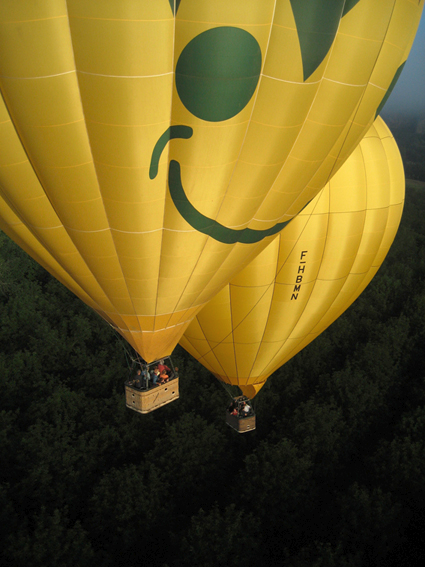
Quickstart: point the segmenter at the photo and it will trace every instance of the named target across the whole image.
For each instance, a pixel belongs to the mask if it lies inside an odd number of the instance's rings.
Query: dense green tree
[[[288,439],[284,438],[276,443],[262,442],[256,450],[245,458],[245,462],[234,489],[234,501],[241,503],[245,510],[252,513],[260,523],[262,532],[261,545],[261,552],[264,562],[268,564],[274,564],[279,559],[286,548],[292,547],[295,541],[301,541],[305,536],[311,514],[311,504],[314,500],[316,488],[313,477],[314,466],[310,459]],[[309,510],[307,517],[305,511]]]
[[[72,525],[68,520],[66,512],[55,509],[52,514],[48,514],[44,507],[34,516],[32,528],[23,523],[8,537],[8,548],[4,554],[5,564],[21,567],[26,567],[30,565],[36,567],[67,567],[71,565],[77,565],[83,567],[88,567],[92,565],[94,554],[86,532],[82,529],[79,520]]]
[[[222,511],[215,504],[207,514],[202,508],[192,517],[190,525],[187,531],[187,535],[183,536],[180,544],[178,565],[185,566],[201,565],[205,567],[215,567],[219,565],[225,565],[229,567],[239,567],[241,562],[248,567],[258,565],[261,555],[262,530],[256,517],[246,509],[243,502],[239,510],[233,502]]]
[[[169,495],[174,504],[174,512],[177,519],[182,515],[186,517],[198,509],[200,502],[211,505],[218,496],[221,483],[225,482],[227,469],[226,462],[226,438],[222,432],[199,416],[193,413],[183,414],[175,423],[167,423],[163,435],[156,440],[154,449],[146,455],[146,459],[160,469],[163,481],[173,487]]]
[[[401,504],[396,502],[390,493],[384,493],[380,487],[369,489],[354,482],[339,499],[340,515],[339,540],[345,551],[351,554],[358,553],[361,557],[361,565],[372,567],[383,563],[388,555],[398,534],[401,517]]]
[[[146,461],[146,464],[124,466],[119,469],[110,469],[101,477],[90,501],[89,513],[86,522],[99,550],[107,553],[108,557],[122,554],[127,558],[130,564],[136,564],[142,550],[144,557],[160,555],[166,526],[172,507],[170,495],[170,487],[164,480],[160,470]]]

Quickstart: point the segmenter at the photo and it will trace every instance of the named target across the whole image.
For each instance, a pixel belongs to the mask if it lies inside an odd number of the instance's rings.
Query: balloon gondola
[[[243,395],[233,398],[232,402],[228,407],[226,413],[226,423],[233,429],[239,433],[243,433],[255,430],[256,428],[256,416],[250,399]]]
[[[179,397],[179,375],[178,368],[173,366],[171,356],[148,364],[143,362],[136,365],[137,370],[125,384],[126,407],[140,413],[148,413],[178,399]]]

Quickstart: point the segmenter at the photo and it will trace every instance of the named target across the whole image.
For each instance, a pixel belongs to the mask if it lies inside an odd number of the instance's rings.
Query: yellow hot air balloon
[[[196,313],[315,196],[351,153],[375,117],[375,113],[409,52],[424,3],[401,0],[352,0],[329,2],[314,0],[119,0],[51,0],[44,2],[4,0],[0,4],[0,219],[3,230],[122,334],[147,362],[169,354]]]
[[[252,398],[264,384],[267,377],[313,340],[347,309],[369,283],[382,263],[395,236],[401,217],[404,200],[404,173],[400,154],[394,139],[382,119],[378,118],[359,145],[344,165],[313,201],[242,271],[200,312],[185,332],[180,344],[218,378],[222,382],[239,386],[245,396]]]

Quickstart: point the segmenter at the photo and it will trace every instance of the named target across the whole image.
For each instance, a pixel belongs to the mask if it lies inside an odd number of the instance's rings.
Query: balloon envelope
[[[400,221],[404,199],[404,173],[400,155],[394,139],[382,119],[378,118],[365,137],[344,165],[313,201],[239,274],[200,312],[185,332],[180,344],[223,382],[239,386],[247,397],[253,397],[263,385],[268,376],[313,340],[350,306],[372,279],[385,257],[394,238]]]
[[[2,229],[109,322],[149,361],[169,354],[194,315],[311,200],[348,157],[372,121],[411,46],[422,8],[415,2],[336,1],[331,3],[308,0],[258,1],[149,0],[110,2],[95,0],[54,0],[39,3],[7,0],[0,3],[0,90],[0,212]]]

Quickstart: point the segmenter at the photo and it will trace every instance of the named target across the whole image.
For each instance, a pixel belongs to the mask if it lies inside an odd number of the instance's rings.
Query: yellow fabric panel
[[[357,84],[366,85],[370,77],[370,71],[381,56],[380,51],[383,39],[387,36],[388,32],[397,25],[394,16],[394,2],[375,2],[358,2],[346,15],[340,22],[340,32],[337,36],[326,73],[327,78],[334,80],[342,80],[349,83],[354,81],[350,78],[355,76]],[[362,52],[362,57],[355,56],[357,52]]]
[[[285,337],[279,341],[269,342],[263,341],[259,349],[249,380],[250,384],[256,384],[258,375],[258,381],[262,381],[272,373],[276,368],[277,361],[281,362],[283,354],[282,352],[284,347],[286,353],[292,353],[294,346],[300,341]],[[265,373],[261,378],[261,372]]]
[[[326,316],[333,303],[335,297],[337,297],[343,285],[345,278],[339,278],[334,280],[316,280],[313,292],[308,303],[307,303],[303,312],[297,323],[291,331],[290,338],[301,339],[308,334],[312,326],[312,321],[319,321]]]
[[[241,389],[243,394],[244,395],[251,399],[254,398],[265,383],[265,381],[261,382],[261,383],[253,385],[240,386]]]
[[[321,274],[325,273],[327,279],[337,280],[347,276],[355,259],[361,241],[364,225],[364,220],[365,216],[364,211],[355,211],[347,214],[339,213],[332,213],[332,220],[329,224],[324,252],[322,258],[318,278],[322,278]]]
[[[206,361],[214,370],[221,377],[228,383],[232,383],[232,377],[238,376],[238,369],[236,364],[237,360],[234,354],[235,345],[231,342],[222,342],[216,345],[210,343],[211,349],[205,356]]]
[[[224,24],[234,26],[245,26],[249,25],[267,28],[268,30],[275,5],[275,0],[264,0],[260,3],[255,0],[234,0],[230,2],[227,0],[217,0],[213,3],[203,2],[199,2],[199,0],[182,0],[177,16],[177,20],[193,22],[204,22],[209,24],[222,25]]]
[[[183,0],[178,11],[176,19],[193,23],[202,23],[219,25],[223,25],[224,21],[228,25],[237,26],[255,25],[268,28],[273,14],[274,4],[274,0],[265,0],[259,3],[254,0],[235,0],[231,3],[226,0],[217,0],[213,3],[198,2],[200,0]]]
[[[367,204],[367,199],[368,195],[361,191],[353,191],[351,187],[364,186],[366,183],[366,175],[365,168],[361,166],[364,162],[364,156],[358,146],[344,165],[343,171],[339,170],[332,178],[332,192],[329,199],[328,210],[334,213],[343,213],[348,210],[353,211],[365,211]]]
[[[262,384],[267,376],[292,357],[324,330],[356,299],[373,277],[386,255],[397,230],[404,201],[404,182],[402,165],[395,141],[382,119],[378,118],[359,145],[344,165],[313,201],[284,229],[279,236],[225,287],[216,299],[211,300],[190,325],[181,344],[220,379],[226,379],[239,386]],[[237,368],[237,374],[231,374],[231,368]],[[259,280],[256,271],[261,274]]]
[[[334,141],[336,136],[340,133],[352,114],[352,110],[356,105],[364,89],[364,84],[342,84],[327,80],[323,80],[320,85],[315,98],[314,103],[309,115],[308,120],[315,123],[328,126],[329,136],[330,140]]]
[[[102,12],[102,17],[108,20],[129,20],[133,21],[144,20],[167,20],[174,21],[167,2],[117,2],[114,0],[102,0],[101,6]],[[94,18],[99,18],[99,4],[98,0],[72,0],[72,2],[67,2],[70,17],[75,18],[83,18],[87,19]]]
[[[4,0],[1,4],[1,10],[2,22],[8,23],[12,23],[19,19],[23,21],[40,20],[51,18],[59,18],[66,15],[66,4],[65,0],[47,0],[41,3],[35,2],[25,2],[17,3],[12,0]]]
[[[290,81],[298,84],[302,83],[303,78],[302,71],[302,63],[301,52],[299,47],[297,30],[292,15],[286,12],[287,20],[282,26],[277,22],[273,25],[268,50],[268,56],[265,63],[264,70],[265,77],[271,77],[277,81]],[[309,96],[317,90],[317,85],[312,86],[303,90],[308,92]],[[281,58],[281,52],[286,53],[290,52],[292,57]],[[282,2],[279,4],[289,4],[289,2]],[[278,84],[274,85],[278,88]]]
[[[328,156],[323,162],[307,185],[309,192],[314,195],[317,188],[323,187],[323,180],[326,179],[326,182],[336,174],[341,166],[346,162],[347,157],[353,153],[357,148],[360,141],[363,137],[365,124],[351,122],[354,116],[358,118],[357,113],[353,113],[352,117],[345,127],[332,148]],[[367,125],[371,126],[374,119],[370,117],[370,123]],[[374,103],[379,104],[377,97]],[[308,192],[304,189],[304,193]],[[355,150],[353,150],[353,145]]]
[[[157,139],[156,132],[165,129],[160,125],[146,124],[123,125],[105,124],[92,121],[87,124],[94,162],[104,167],[130,169],[130,173],[138,173],[138,168],[144,168],[144,177],[147,177],[150,157],[149,152],[155,144]],[[169,101],[163,101],[164,113],[168,109]],[[169,82],[168,78],[161,81],[164,86]],[[110,102],[113,107],[119,106],[114,100]],[[153,100],[149,100],[147,106],[153,105]],[[139,101],[140,105],[145,101]]]
[[[198,352],[198,356],[205,356],[209,354],[207,353],[213,354],[210,345],[206,339],[201,327],[199,320],[196,318],[191,322],[190,337],[190,345]],[[187,340],[184,335],[181,339],[183,345]],[[207,368],[212,371],[214,370],[212,367]],[[228,332],[232,332],[230,328]],[[227,319],[230,320],[230,318]]]
[[[239,343],[235,342],[232,346],[235,359],[237,362],[236,375],[230,376],[233,380],[237,376],[240,383],[244,385],[249,383],[250,376],[253,362],[257,356],[258,348],[257,344],[253,343]]]
[[[388,30],[388,26],[393,16],[394,4],[401,1],[397,0],[395,2],[389,1],[381,2],[377,1],[365,2],[359,2],[352,8],[340,22],[340,26],[341,36],[349,36],[362,39],[370,42],[379,44],[379,41],[384,37]]]
[[[262,254],[258,264],[258,269],[249,264],[244,268],[244,273],[249,275],[251,286],[260,287],[268,285],[271,280],[276,276],[276,263],[279,253],[279,236],[269,244]],[[237,274],[233,279],[233,284],[238,287],[239,278]],[[241,280],[241,285],[244,285],[245,281],[243,277]]]
[[[219,305],[221,309],[216,309],[213,305],[207,304],[202,311],[202,315],[197,319],[199,327],[196,337],[199,338],[201,332],[203,337],[204,318],[209,330],[210,326],[211,330],[209,331],[208,340],[217,344],[225,340],[232,331],[232,313],[230,308],[231,306],[228,295],[230,290],[226,287],[221,291],[219,292],[215,298],[216,302],[215,305]],[[211,327],[208,323],[213,319],[214,323]]]
[[[251,344],[255,344],[262,340],[265,326],[266,326],[269,313],[268,307],[273,298],[273,290],[269,285],[265,288],[257,288],[259,287],[237,289],[236,298],[231,297],[233,335],[235,343],[241,343],[245,345]],[[256,307],[247,314],[246,310],[247,302]]]
[[[240,156],[239,168],[243,171],[245,163],[253,166],[269,167],[276,173],[275,165],[281,167],[284,163],[284,158],[291,149],[297,138],[299,131],[299,127],[281,127],[271,126],[253,121],[249,125],[249,133]],[[253,196],[258,197],[262,202],[261,195],[256,195],[253,191]],[[233,192],[237,190],[232,186]],[[264,191],[263,198],[267,193]]]
[[[362,237],[355,260],[351,269],[351,273],[365,273],[374,261],[382,243],[382,239],[386,232],[389,214],[389,209],[387,204],[383,209],[367,210],[364,223]]]
[[[66,7],[64,3],[60,2],[62,6],[62,15],[57,14],[58,2],[51,2],[52,12],[48,14],[48,7],[38,18],[35,14],[27,20],[28,15],[20,12],[25,11],[27,2],[20,2],[21,6],[17,6],[15,14],[5,12],[9,6],[2,2],[0,9],[0,30],[2,53],[1,71],[4,76],[19,78],[37,78],[69,72],[74,68],[72,53],[67,42],[62,41],[64,37],[69,37],[69,24],[66,15]],[[32,58],[27,57],[28,51],[32,54]],[[52,50],[52,45],[56,45],[56,49]],[[12,44],[14,49],[9,49]]]
[[[153,145],[167,126],[169,121],[171,91],[173,78],[171,73],[157,76],[147,77],[121,78],[80,73],[78,77],[88,127],[96,134],[96,127],[113,141],[113,133],[119,129],[140,127],[140,131],[145,132],[152,140]],[[93,146],[94,151],[99,152],[98,159],[109,150],[107,146]],[[151,130],[141,130],[144,125],[152,126]],[[137,158],[147,160],[149,156],[142,154]],[[156,137],[155,132],[159,132]]]
[[[344,281],[343,285],[334,299],[333,303],[324,316],[305,336],[311,335],[314,339],[322,332],[338,317],[346,310],[347,306],[351,304],[360,294],[376,273],[377,269],[375,268],[371,268],[361,273],[350,273],[348,277]],[[299,350],[297,347],[297,353]]]
[[[269,316],[267,322],[267,326],[264,331],[264,343],[276,344],[280,343],[290,337],[292,330],[297,324],[301,315],[308,304],[315,289],[315,281],[313,282],[307,282],[300,285],[298,290],[295,289],[295,284],[288,286],[275,286],[272,306],[269,310]]]
[[[172,43],[173,31],[173,21],[169,19],[161,20],[148,19],[144,20],[102,19],[74,17],[71,10],[70,15],[71,35],[79,39],[74,43],[75,57],[79,65],[79,72],[84,73],[125,77],[159,75],[172,72],[173,47]],[[141,57],[135,57],[135,53],[141,53]]]
[[[318,166],[328,154],[333,145],[334,139],[339,135],[343,128],[343,125],[330,125],[311,120],[306,120],[294,146],[291,153],[291,157],[295,164],[298,160],[300,166],[308,171],[302,175],[309,175],[309,178],[312,178]],[[319,145],[319,139],[321,142]]]
[[[368,39],[347,34],[341,28],[341,32],[337,37],[330,61],[329,62],[326,74],[328,80],[338,80],[348,84],[354,76],[355,82],[360,87],[366,85],[369,79],[370,69],[378,56],[381,45],[379,41],[372,39]],[[351,14],[348,13],[347,20]],[[379,20],[383,23],[386,20]],[[357,56],[361,53],[361,57]]]
[[[168,0],[120,0],[48,0],[40,2],[6,0],[0,3],[0,85],[4,120],[0,120],[0,169],[4,216],[11,210],[30,230],[35,248],[44,246],[52,258],[51,271],[55,260],[104,316],[148,359],[167,355],[192,316],[274,239],[283,222],[295,217],[341,167],[367,130],[396,70],[409,51],[423,6],[397,0],[393,11],[387,2],[358,2],[337,24],[334,38],[309,76],[304,77],[308,58],[301,40],[302,28],[290,1],[258,0],[183,0],[173,11]],[[254,285],[266,285],[272,269],[266,268]],[[317,224],[322,246],[326,243],[326,222]],[[217,54],[230,33],[224,64]],[[393,175],[398,171],[398,161],[384,151],[381,159],[395,159]],[[311,260],[312,272],[317,273],[318,261]],[[287,233],[296,248],[297,235]],[[234,54],[239,66],[231,69]],[[245,228],[266,233],[241,232]],[[395,210],[391,222],[398,222]]]
[[[220,367],[220,373],[223,377],[223,381],[230,384],[231,383],[229,379],[227,379],[226,369],[221,367],[219,362],[212,351],[210,349],[209,351],[206,355],[205,362],[205,367],[211,372],[213,372],[216,367]],[[234,367],[233,370],[234,374],[236,374],[236,370]],[[230,361],[230,356],[229,359]]]
[[[260,96],[258,96],[253,115],[253,122],[270,126],[277,128],[285,129],[293,138],[302,125],[305,119],[306,110],[311,106],[317,91],[319,85],[306,83],[300,89],[300,84],[282,80],[269,76],[265,70],[265,75],[261,80],[259,91]],[[269,102],[274,100],[279,101],[285,101],[284,104],[271,105]]]
[[[391,231],[396,230],[399,225],[401,219],[402,213],[402,208],[399,204],[395,204],[389,207],[388,213],[387,230],[382,237],[382,241],[381,245],[374,262],[374,266],[380,265],[384,259],[386,254],[386,250],[388,250],[392,242],[390,235]]]

